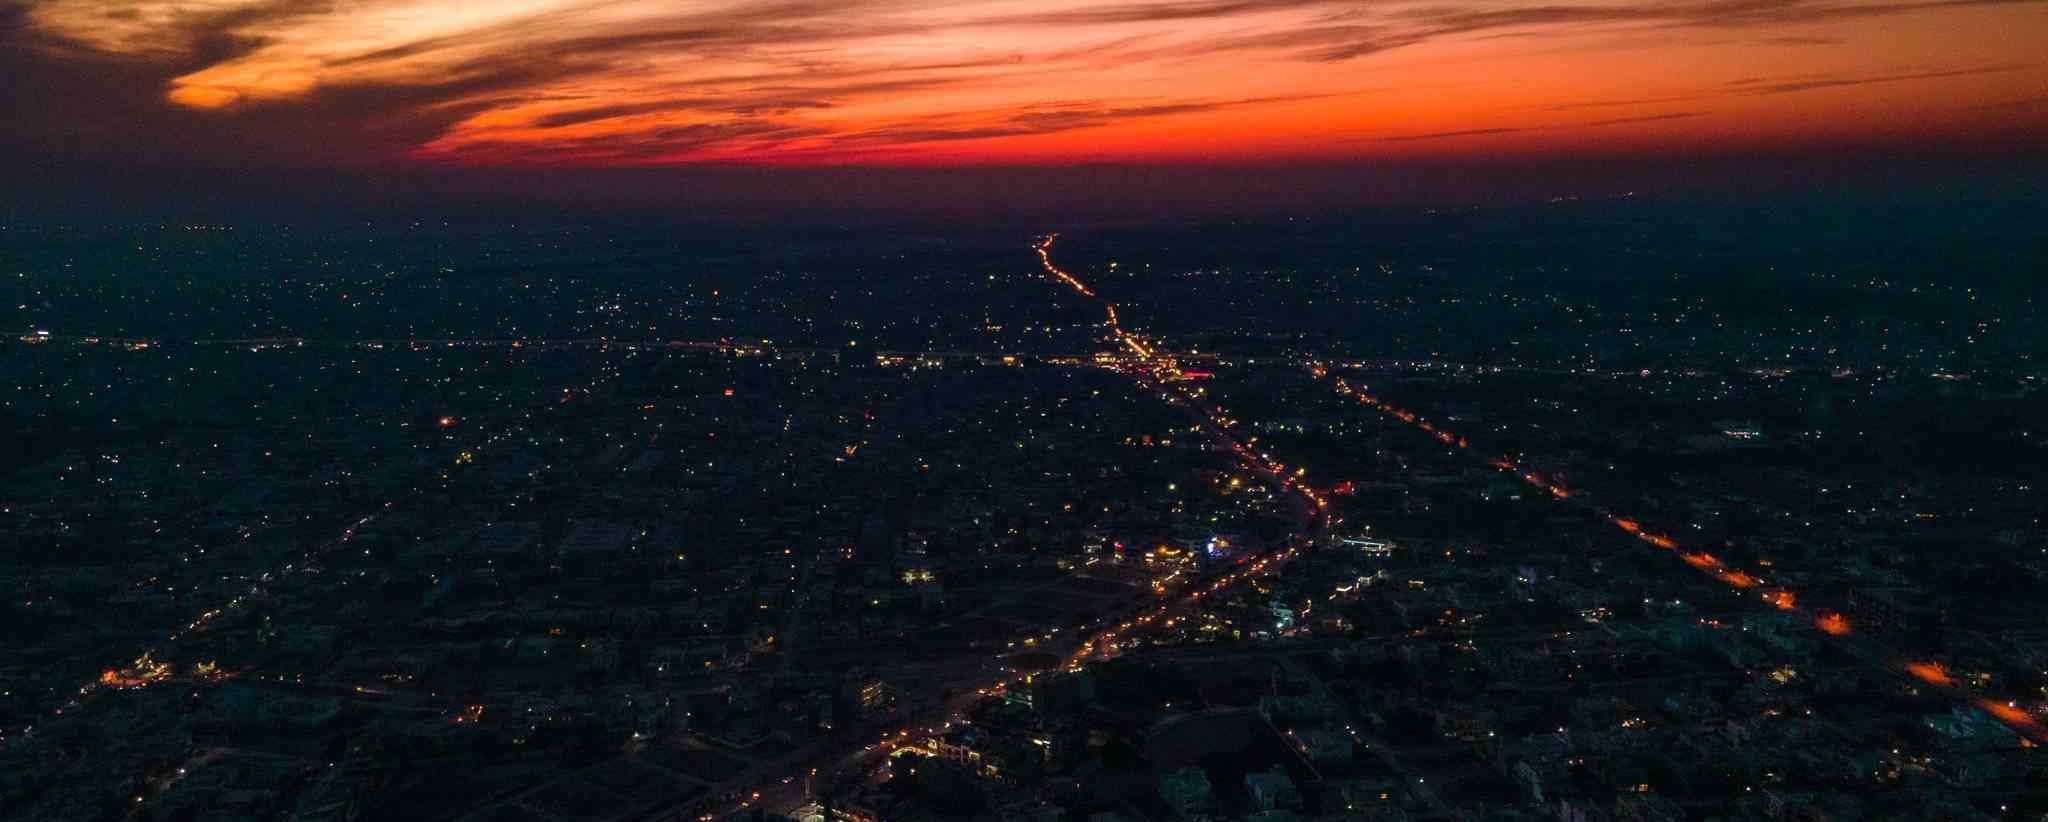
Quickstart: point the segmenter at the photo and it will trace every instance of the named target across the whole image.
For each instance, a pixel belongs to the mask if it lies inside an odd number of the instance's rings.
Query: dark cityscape
[[[1783,822],[2048,820],[2048,63],[2048,5],[2028,2],[1298,3],[945,1],[931,4],[157,0],[0,2],[0,342],[0,820],[594,822]]]

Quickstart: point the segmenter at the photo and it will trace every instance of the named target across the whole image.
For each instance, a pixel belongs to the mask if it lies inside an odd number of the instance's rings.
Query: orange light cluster
[[[101,686],[125,689],[143,688],[168,679],[172,672],[172,665],[155,660],[152,654],[146,653],[129,666],[121,669],[108,669],[102,672],[96,681]]]
[[[1738,570],[1725,570],[1716,577],[1732,587],[1743,589],[1753,588],[1762,583],[1751,575]]]
[[[1944,664],[1936,662],[1921,661],[1908,663],[1904,666],[1905,670],[1915,678],[1931,685],[1946,687],[1952,686],[1956,683]]]
[[[2048,727],[2044,727],[2040,720],[2034,716],[2010,703],[1987,699],[1979,699],[1976,704],[1979,708],[2022,734],[2021,743],[2023,747],[2032,747],[2036,744],[2035,740],[2048,739]]]
[[[1816,619],[1816,627],[1825,633],[1834,636],[1846,636],[1852,632],[1852,628],[1848,620],[1838,613],[1826,612]]]

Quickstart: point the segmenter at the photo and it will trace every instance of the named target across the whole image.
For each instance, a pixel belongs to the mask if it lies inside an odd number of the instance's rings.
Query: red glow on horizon
[[[1403,159],[1701,153],[1871,146],[2036,143],[2048,119],[2039,97],[2048,69],[2038,58],[2048,22],[2031,3],[1787,3],[1768,14],[1774,37],[1734,36],[1760,21],[1744,4],[1611,0],[1554,16],[1540,0],[1407,0],[1363,6],[1332,0],[1263,4],[1135,0],[1109,8],[1079,0],[935,0],[920,4],[755,4],[726,0],[680,4],[648,0],[398,0],[277,7],[276,0],[130,0],[110,15],[105,0],[42,0],[24,5],[17,26],[55,45],[36,57],[84,68],[114,60],[166,69],[108,78],[108,99],[151,100],[209,136],[288,159],[312,149],[329,161],[401,161],[456,167],[915,166],[1380,162]],[[305,126],[272,132],[262,126],[303,116]],[[112,124],[130,113],[107,105],[99,115]]]

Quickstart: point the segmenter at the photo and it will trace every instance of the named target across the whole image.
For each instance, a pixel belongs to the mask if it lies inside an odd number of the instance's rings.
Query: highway
[[[1077,669],[1112,645],[1198,607],[1203,598],[1284,563],[1327,532],[1332,524],[1326,497],[1287,472],[1287,466],[1234,437],[1220,411],[1172,377],[1174,354],[1156,339],[1144,339],[1122,327],[1115,304],[1051,259],[1051,249],[1058,236],[1053,233],[1032,244],[1042,268],[1053,281],[1101,305],[1108,341],[1136,357],[1135,368],[1118,368],[1145,390],[1190,414],[1215,447],[1232,453],[1243,468],[1259,474],[1296,500],[1304,519],[1304,533],[1283,544],[1243,558],[1241,567],[1210,577],[1170,601],[1095,623],[1085,631],[1040,646],[1047,651],[1058,649],[1069,670]],[[757,806],[785,814],[808,802],[816,785],[846,784],[864,778],[900,748],[921,746],[925,739],[952,728],[979,699],[1021,685],[1025,676],[1006,670],[892,727],[872,734],[876,742],[843,753],[798,757],[768,789],[732,804],[704,810],[697,818],[704,820]],[[1793,592],[1767,588],[1763,580],[1726,566],[1705,552],[1683,550],[1669,536],[1643,530],[1636,522],[1588,502],[1560,483],[1508,460],[1496,457],[1488,463],[1557,499],[1582,505],[1654,547],[1677,554],[1690,566],[1737,590],[1755,589],[1766,603],[1804,616],[1826,635],[1840,638],[1853,636],[1840,614],[1803,611]],[[1867,637],[1853,637],[1852,642],[1876,665],[1914,677],[1923,686],[1989,712],[2037,743],[2048,739],[2040,725],[2021,710],[1974,695],[1950,680],[1942,669],[1887,652]],[[1338,391],[1423,432],[1447,446],[1470,452],[1470,441],[1411,412],[1352,389],[1339,378]],[[683,808],[645,818],[689,820]],[[1318,379],[1328,376],[1325,367],[1312,365]]]
[[[1985,711],[2033,744],[2048,744],[2048,725],[2013,701],[1994,699],[1969,689],[1954,680],[1940,663],[1916,658],[1874,638],[1857,633],[1846,617],[1834,611],[1809,608],[1797,592],[1726,564],[1707,551],[1687,548],[1665,533],[1647,528],[1637,519],[1593,502],[1583,493],[1566,487],[1562,482],[1504,456],[1488,456],[1475,449],[1467,438],[1442,428],[1415,411],[1399,406],[1330,374],[1324,363],[1310,362],[1307,367],[1316,379],[1331,379],[1335,391],[1376,412],[1425,433],[1446,446],[1462,451],[1552,498],[1578,506],[1659,551],[1671,555],[1707,577],[1745,595],[1753,593],[1764,603],[1794,615],[1865,663],[1909,678],[1918,687],[1936,692],[1960,704]]]
[[[1252,448],[1231,434],[1221,413],[1183,385],[1150,370],[1173,358],[1159,343],[1142,340],[1119,325],[1114,305],[1051,260],[1050,249],[1056,235],[1048,235],[1032,246],[1051,278],[1103,306],[1109,341],[1141,358],[1141,369],[1117,369],[1133,379],[1141,391],[1160,396],[1189,415],[1216,450],[1231,454],[1243,469],[1259,475],[1289,497],[1302,520],[1302,530],[1286,541],[1241,556],[1233,567],[1210,572],[1172,598],[1161,601],[1141,592],[1127,608],[1040,643],[1037,648],[1064,660],[1064,669],[1077,670],[1118,642],[1194,610],[1208,597],[1280,566],[1327,535],[1332,522],[1324,495],[1288,472],[1285,465]],[[899,748],[923,746],[925,740],[951,729],[980,700],[1026,684],[1026,674],[1001,668],[1005,650],[986,661],[968,660],[947,669],[966,673],[949,681],[961,684],[952,696],[894,724],[866,735],[875,741],[855,750],[833,750],[817,744],[778,760],[751,768],[713,790],[710,798],[686,802],[642,815],[643,820],[710,820],[755,807],[786,814],[808,802],[817,786],[848,784],[864,778]],[[718,800],[737,790],[745,793],[741,800]]]

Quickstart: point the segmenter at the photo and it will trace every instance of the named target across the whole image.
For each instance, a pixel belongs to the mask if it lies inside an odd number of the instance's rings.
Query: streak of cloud
[[[1476,136],[1506,134],[1526,131],[1530,129],[1519,127],[1489,127],[1404,135],[1389,136],[1378,138],[1381,142],[1411,142],[1447,139]]]
[[[1377,138],[1386,145],[1554,129],[1550,126],[1486,126],[1502,110],[1574,111],[1703,103],[1769,105],[1769,97],[1919,84],[1966,90],[1978,103],[2013,97],[1990,86],[2043,82],[2044,68],[2013,41],[1967,58],[1939,51],[1942,24],[2048,34],[2041,0],[1575,0],[1399,0],[1363,5],[1345,0],[765,0],[497,0],[0,0],[0,117],[0,158],[30,163],[103,162],[132,153],[136,133],[160,134],[150,153],[166,162],[277,165],[675,163],[908,155],[942,146],[1005,158],[1229,152],[1242,157],[1312,144],[1334,154],[1356,134],[1404,121],[1445,124],[1438,132]],[[1753,74],[1658,83],[1687,47],[1741,54]],[[1920,55],[1892,63],[1886,52],[1801,47],[1846,43],[1850,34]],[[1580,128],[1698,117],[1691,110],[1601,119]],[[1900,90],[1886,99],[1911,107],[1915,97]],[[1571,47],[1529,49],[1536,38]]]

